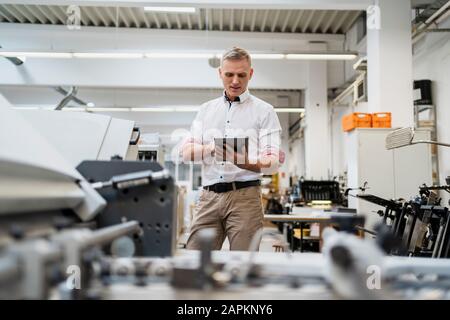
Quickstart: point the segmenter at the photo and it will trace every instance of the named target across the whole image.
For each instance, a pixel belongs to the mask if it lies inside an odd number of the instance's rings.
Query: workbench
[[[313,239],[313,237],[304,238],[303,231],[305,224],[312,223],[320,223],[320,228],[319,237],[314,239],[321,241],[321,237],[322,231],[326,226],[332,224],[332,216],[347,216],[352,217],[357,215],[353,213],[330,211],[317,210],[312,208],[305,208],[302,212],[287,214],[264,214],[264,221],[275,222],[281,222],[286,224],[287,228],[283,228],[283,234],[288,242],[289,242],[292,250],[294,250],[294,228],[300,227],[300,251],[303,252],[303,241]]]

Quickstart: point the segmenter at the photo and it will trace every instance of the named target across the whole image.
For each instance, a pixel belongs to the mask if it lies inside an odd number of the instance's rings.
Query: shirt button
[[[228,123],[230,123],[229,119],[227,122]]]
[[[223,177],[224,176],[220,176],[221,180]]]

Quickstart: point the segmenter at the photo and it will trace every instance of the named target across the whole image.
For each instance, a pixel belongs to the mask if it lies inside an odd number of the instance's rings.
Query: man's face
[[[219,73],[223,83],[227,95],[231,100],[241,95],[247,89],[248,83],[252,76],[253,70],[249,63],[245,58],[240,60],[224,60],[221,67],[219,69]]]

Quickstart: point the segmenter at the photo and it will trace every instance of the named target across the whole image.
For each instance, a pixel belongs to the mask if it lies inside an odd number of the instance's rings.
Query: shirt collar
[[[247,91],[245,91],[232,102],[235,102],[242,103],[249,98],[250,94],[248,89],[245,90]],[[226,96],[226,91],[224,91],[223,93],[224,101],[226,102],[231,100]]]

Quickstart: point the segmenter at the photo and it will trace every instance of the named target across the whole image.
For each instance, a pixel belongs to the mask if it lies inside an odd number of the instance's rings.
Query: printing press
[[[356,218],[335,222],[342,224],[339,232],[330,228],[325,230],[322,253],[256,252],[261,236],[279,237],[273,234],[257,234],[250,252],[211,251],[212,229],[202,232],[203,248],[199,251],[177,250],[176,223],[176,186],[167,171],[155,162],[137,161],[135,147],[138,134],[133,122],[88,114],[69,119],[63,111],[18,112],[10,107],[6,101],[0,101],[0,299],[309,299],[450,299],[450,260],[440,254],[442,258],[394,256],[389,249],[389,233],[380,233],[376,239],[356,237],[355,232]],[[90,140],[77,140],[77,130],[82,130]],[[433,206],[430,217],[441,216],[440,210]],[[57,129],[61,126],[74,129],[61,134]]]

